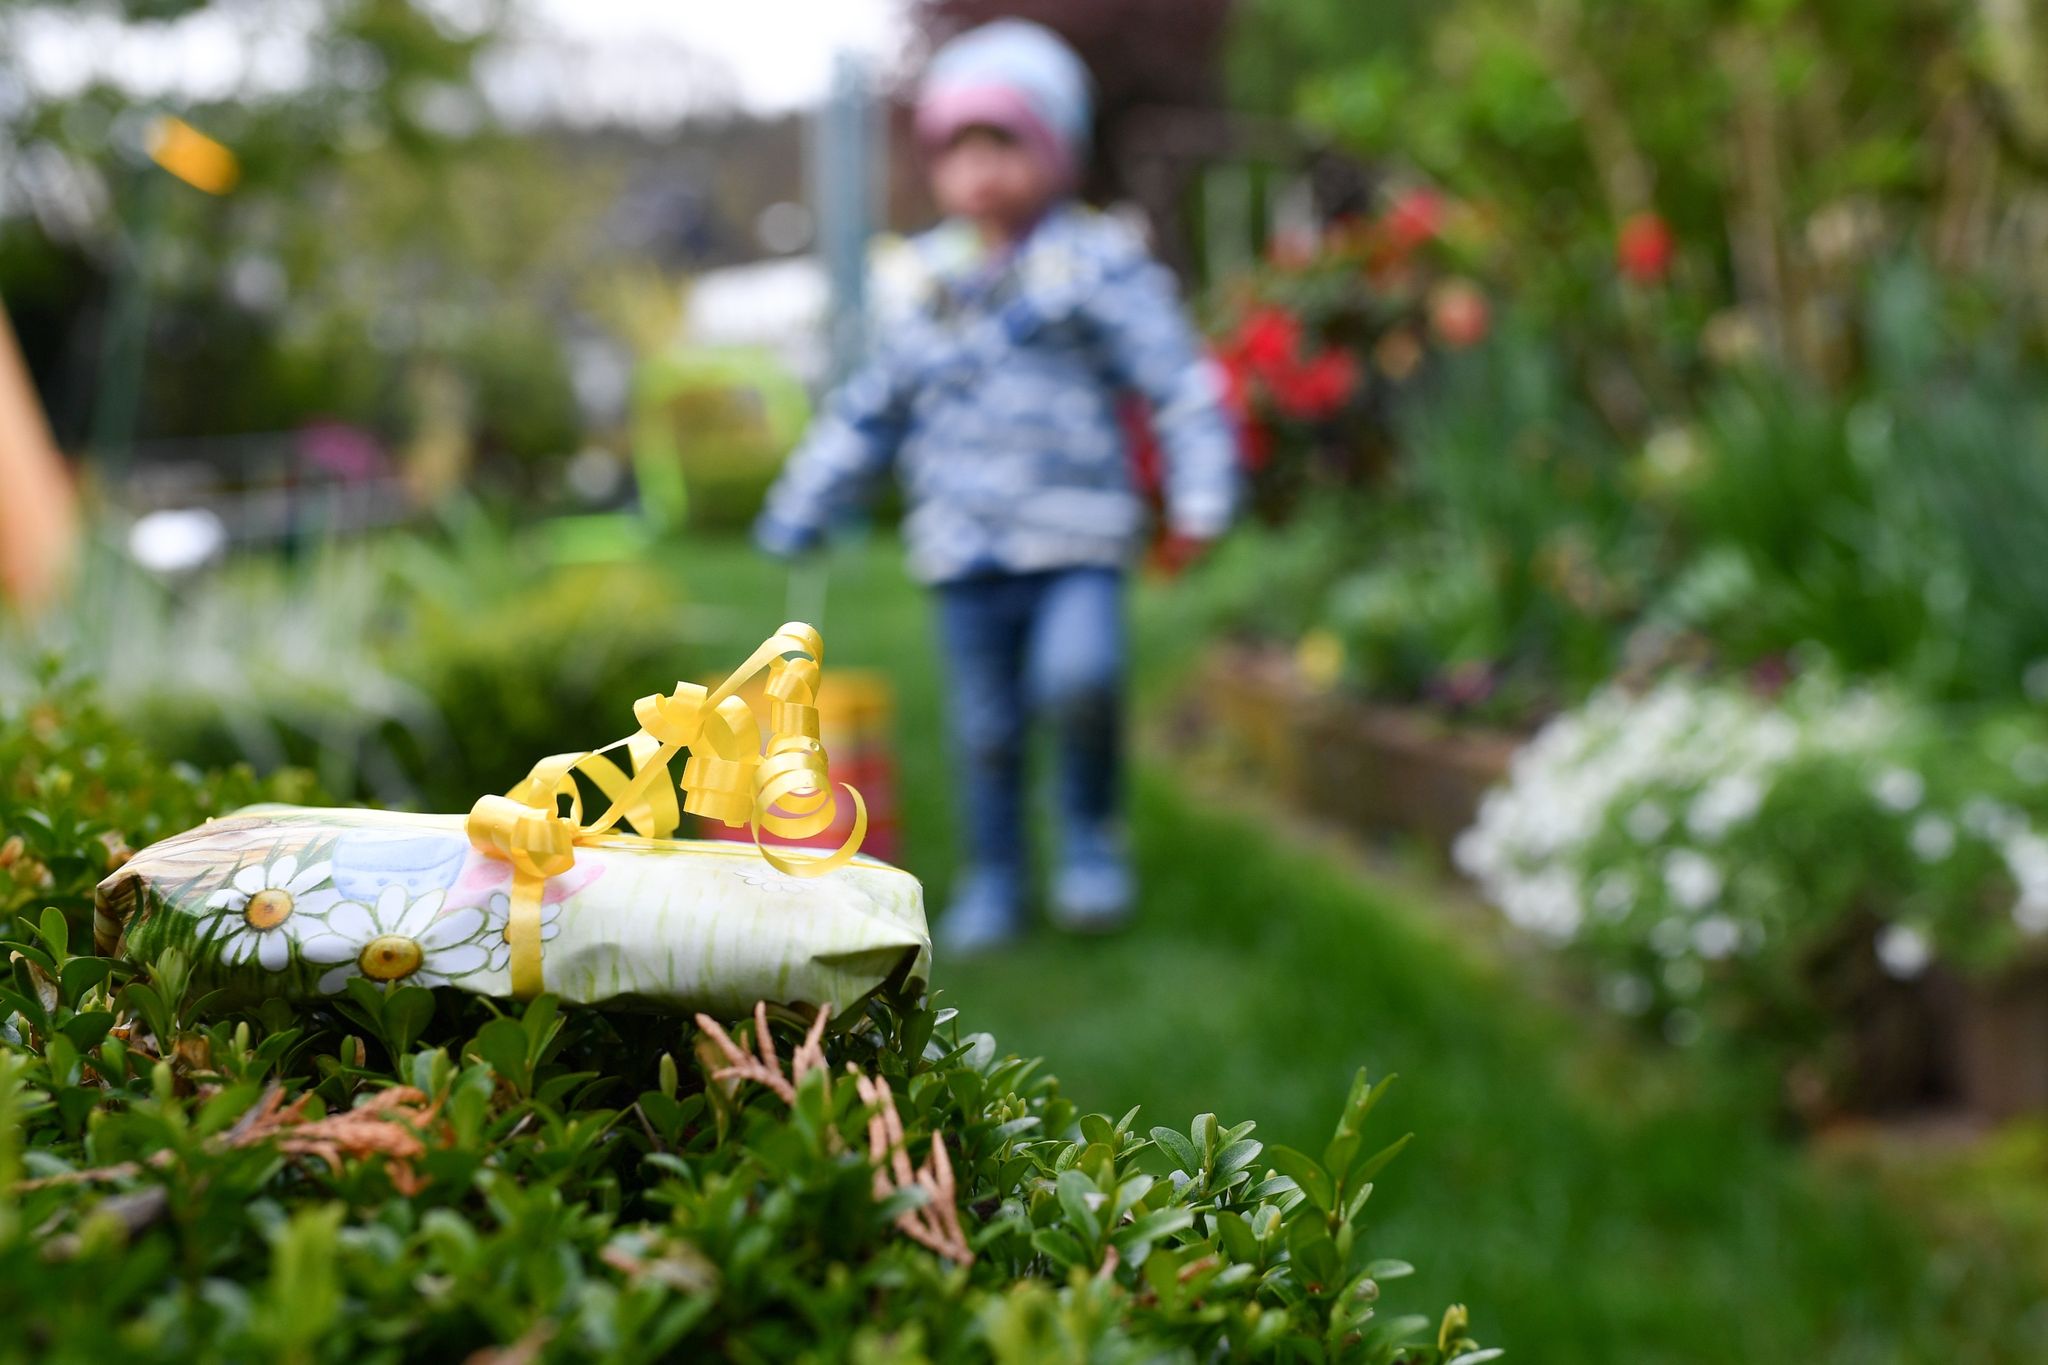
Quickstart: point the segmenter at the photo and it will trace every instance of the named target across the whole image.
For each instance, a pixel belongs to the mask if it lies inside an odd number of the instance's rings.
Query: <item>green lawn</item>
[[[1227,1120],[1256,1117],[1268,1139],[1318,1147],[1355,1067],[1403,1077],[1381,1112],[1388,1137],[1413,1128],[1418,1139],[1380,1181],[1378,1250],[1414,1261],[1421,1272],[1394,1301],[1407,1306],[1469,1301],[1482,1337],[1527,1362],[1958,1362],[2048,1360],[2048,1288],[1953,1226],[1938,1239],[1860,1178],[1821,1168],[1774,1125],[1768,1075],[1620,1044],[1592,1016],[1549,1004],[1517,977],[1543,968],[1464,941],[1472,929],[1422,897],[1305,850],[1258,818],[1221,810],[1178,787],[1170,760],[1151,757],[1136,780],[1135,830],[1146,890],[1138,927],[1115,941],[1075,942],[1045,934],[997,960],[937,964],[937,985],[970,1025],[992,1031],[1007,1049],[1043,1056],[1081,1103],[1115,1112],[1139,1102],[1161,1123],[1213,1109]],[[950,869],[951,800],[938,704],[940,679],[922,600],[904,582],[888,543],[836,555],[822,620],[831,665],[885,668],[896,682],[907,863],[924,878],[936,913]],[[696,546],[676,556],[694,599],[731,603],[735,632],[757,635],[785,610],[784,571],[728,547]],[[1139,607],[1149,692],[1162,681],[1159,602]]]

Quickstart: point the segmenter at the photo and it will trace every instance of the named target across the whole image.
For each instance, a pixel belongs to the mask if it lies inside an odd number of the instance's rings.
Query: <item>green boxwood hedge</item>
[[[652,1360],[688,1352],[744,1361],[1271,1359],[1428,1363],[1485,1361],[1459,1306],[1428,1317],[1402,1312],[1390,1287],[1410,1269],[1371,1245],[1364,1221],[1374,1178],[1406,1141],[1367,1140],[1365,1124],[1387,1083],[1354,1085],[1327,1148],[1313,1155],[1259,1143],[1251,1125],[1202,1115],[1183,1128],[1081,1113],[1037,1062],[1010,1057],[931,1001],[878,1000],[829,1036],[807,1035],[806,1019],[766,1008],[740,1024],[558,1009],[546,996],[520,1009],[412,988],[236,1013],[194,990],[186,961],[124,962],[85,953],[91,888],[128,847],[256,795],[307,797],[301,781],[169,768],[89,705],[44,700],[0,718],[0,927],[13,926],[0,988],[0,1313],[8,1352],[42,1360],[393,1360],[434,1358]]]

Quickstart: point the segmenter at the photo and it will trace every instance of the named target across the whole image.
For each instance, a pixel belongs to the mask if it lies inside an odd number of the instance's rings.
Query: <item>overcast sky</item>
[[[652,122],[735,103],[754,110],[781,110],[812,104],[827,89],[835,53],[851,50],[886,72],[900,63],[906,37],[901,0],[517,0],[516,40],[484,69],[485,86],[498,106],[512,116],[555,116],[581,122],[619,118]],[[20,73],[37,93],[63,97],[99,79],[113,79],[139,96],[209,100],[286,91],[304,80],[313,56],[308,47],[309,8],[303,0],[225,0],[173,22],[128,26],[88,7],[46,3],[2,11]],[[419,0],[458,29],[479,9],[474,0]]]
[[[813,102],[827,87],[833,54],[843,47],[886,62],[899,55],[904,39],[900,0],[525,0],[538,20],[589,42],[630,47],[642,34],[696,50],[731,68],[743,100],[755,107],[784,108]]]
[[[828,88],[836,53],[852,52],[882,72],[896,67],[907,39],[899,0],[523,0],[522,38],[485,70],[485,84],[498,108],[515,118],[537,115],[580,122],[621,119],[658,125],[698,111],[738,105],[755,110],[781,110],[814,104]]]

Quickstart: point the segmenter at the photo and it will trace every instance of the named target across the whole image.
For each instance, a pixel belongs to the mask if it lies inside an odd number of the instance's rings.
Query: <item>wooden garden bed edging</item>
[[[1502,730],[1453,726],[1423,709],[1373,703],[1313,687],[1285,649],[1230,643],[1213,648],[1203,663],[1188,720],[1233,766],[1285,803],[1367,841],[1407,835],[1431,850],[1448,870],[1453,843],[1474,820],[1487,790],[1507,777],[1513,755],[1526,737]],[[1832,1099],[1817,1091],[1786,1097],[1807,1122],[1824,1125],[1842,1114],[1834,1105],[1847,1099],[1850,1113],[1895,1114],[1941,1110],[1977,1124],[2048,1111],[2048,963],[2024,964],[1986,979],[1969,979],[1939,968],[1910,983],[1885,978],[1874,961],[1874,929],[1864,930],[1850,951],[1866,961],[1860,984],[1836,1002],[1841,1060],[1847,1063],[1846,1092]]]
[[[1400,833],[1418,838],[1448,865],[1453,842],[1472,823],[1486,790],[1503,779],[1522,737],[1503,731],[1451,726],[1421,709],[1372,703],[1313,687],[1302,678],[1291,655],[1281,650],[1228,644],[1213,651],[1202,667],[1196,723],[1275,795],[1368,838]]]

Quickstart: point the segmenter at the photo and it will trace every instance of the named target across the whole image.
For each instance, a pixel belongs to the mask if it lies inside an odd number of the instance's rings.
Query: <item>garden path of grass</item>
[[[1524,1362],[1986,1362],[2048,1359],[2048,1306],[2043,1285],[1952,1229],[1941,1242],[1862,1179],[1820,1167],[1773,1126],[1770,1078],[1727,1061],[1680,1058],[1620,1044],[1593,1018],[1547,1003],[1516,979],[1513,958],[1462,943],[1462,927],[1410,887],[1397,888],[1183,789],[1169,758],[1143,762],[1135,790],[1135,833],[1145,890],[1139,925],[1113,941],[1073,941],[1045,934],[991,961],[937,962],[937,984],[968,1026],[991,1030],[1006,1049],[1044,1057],[1079,1103],[1114,1112],[1142,1102],[1149,1122],[1183,1122],[1200,1110],[1261,1121],[1261,1137],[1319,1149],[1354,1068],[1402,1074],[1376,1118],[1386,1139],[1414,1129],[1417,1141],[1380,1179],[1373,1248],[1415,1262],[1417,1278],[1389,1286],[1390,1307],[1424,1310],[1454,1299],[1471,1303],[1480,1336]],[[922,602],[882,542],[836,557],[823,623],[831,666],[884,668],[896,685],[906,864],[926,878],[935,913],[950,869],[950,810],[934,657]],[[675,563],[697,601],[724,600],[752,627],[785,609],[783,572],[734,547],[694,545]],[[1147,671],[1175,651],[1155,638],[1160,612],[1139,608]]]

